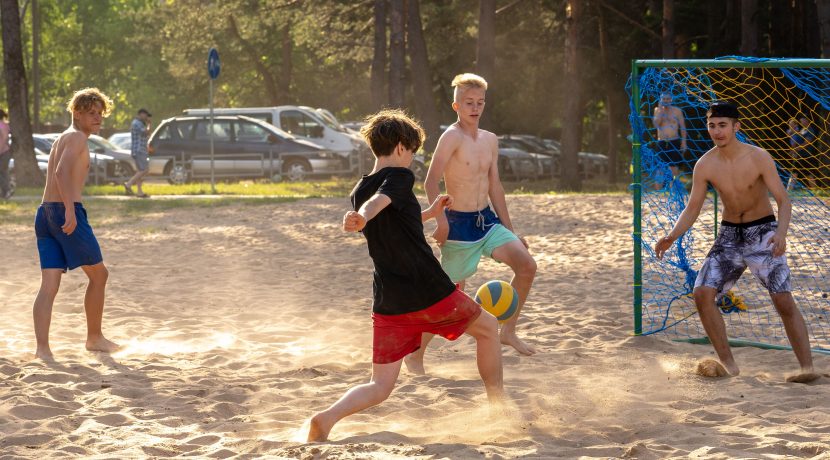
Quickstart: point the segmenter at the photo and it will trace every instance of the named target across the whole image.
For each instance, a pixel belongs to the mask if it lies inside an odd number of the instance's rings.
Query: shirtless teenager
[[[458,120],[445,131],[439,140],[426,177],[424,187],[428,198],[432,203],[440,193],[439,181],[444,180],[446,192],[454,198],[452,209],[437,217],[438,224],[434,236],[441,247],[441,264],[452,281],[459,284],[462,290],[467,278],[475,273],[482,255],[490,257],[511,267],[514,273],[511,284],[519,294],[518,312],[501,326],[500,343],[512,346],[522,355],[532,355],[536,350],[517,337],[516,326],[536,273],[536,262],[530,254],[525,239],[515,236],[497,166],[498,141],[495,135],[478,127],[485,103],[486,81],[475,74],[462,74],[455,77],[451,85],[455,88],[452,106],[458,115]],[[421,348],[407,357],[405,363],[412,372],[424,373],[423,360],[425,350],[433,335],[424,334]]]
[[[99,245],[87,220],[87,214],[81,202],[81,194],[89,169],[90,159],[87,141],[90,134],[98,132],[102,123],[102,119],[110,113],[113,102],[96,88],[86,88],[75,93],[66,108],[72,115],[72,124],[53,144],[48,163],[45,188],[41,204],[37,211],[35,227],[42,277],[41,285],[34,303],[33,316],[37,346],[36,357],[45,360],[53,359],[48,339],[53,302],[58,292],[63,273],[80,266],[89,279],[84,301],[87,324],[86,350],[110,352],[119,349],[117,345],[104,337],[101,328],[106,284],[108,276]]]
[[[687,150],[686,132],[684,115],[681,109],[672,105],[672,95],[666,92],[661,94],[658,106],[654,110],[653,123],[657,131],[658,158],[663,162],[669,165],[673,179],[679,175],[679,168],[684,160],[683,152]],[[659,188],[661,184],[654,185]]]
[[[697,162],[693,172],[689,202],[670,233],[658,241],[654,249],[660,260],[673,243],[689,229],[698,217],[704,203],[708,182],[715,188],[723,203],[723,219],[720,232],[705,260],[695,282],[694,295],[696,307],[705,330],[718,356],[718,360],[706,359],[698,364],[697,373],[708,377],[737,376],[739,369],[731,352],[723,319],[715,305],[716,298],[722,297],[738,280],[747,267],[768,290],[774,305],[783,322],[789,340],[800,366],[800,373],[787,378],[791,382],[807,383],[820,377],[814,373],[811,353],[806,326],[791,294],[790,273],[785,256],[787,232],[791,216],[791,203],[776,170],[772,157],[765,150],[739,141],[735,135],[740,128],[738,108],[731,102],[718,101],[710,105],[707,114],[708,133],[716,145]],[[776,221],[769,198],[770,192],[777,202],[779,222]]]

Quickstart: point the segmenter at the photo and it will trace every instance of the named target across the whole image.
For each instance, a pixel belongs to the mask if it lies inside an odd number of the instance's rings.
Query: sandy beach
[[[632,335],[632,277],[631,198],[623,195],[508,196],[511,214],[518,232],[527,238],[539,269],[518,332],[539,351],[529,358],[504,348],[504,375],[511,406],[507,414],[491,415],[476,369],[474,341],[466,336],[453,343],[436,338],[426,355],[426,377],[402,372],[396,389],[385,403],[339,422],[326,443],[305,444],[307,418],[337,400],[350,387],[367,381],[370,375],[372,266],[363,237],[340,231],[340,219],[349,206],[346,198],[311,199],[285,203],[174,208],[127,216],[96,214],[96,199],[86,206],[110,271],[103,331],[125,348],[111,355],[85,352],[84,292],[87,279],[79,269],[65,276],[54,307],[50,339],[56,363],[35,361],[31,309],[41,279],[32,225],[0,223],[0,458],[162,458],[166,457],[350,459],[673,458],[830,458],[830,377],[808,385],[784,383],[798,368],[792,351],[735,348],[741,376],[713,381],[693,374],[697,359],[714,356],[711,347]],[[466,292],[491,279],[510,279],[509,267],[484,260]],[[830,373],[829,356],[814,355],[817,372]]]

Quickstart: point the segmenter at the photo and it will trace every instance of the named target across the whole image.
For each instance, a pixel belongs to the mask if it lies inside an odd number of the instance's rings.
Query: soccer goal
[[[719,230],[719,205],[716,193],[711,188],[700,217],[687,234],[677,240],[661,261],[654,256],[654,243],[670,231],[687,202],[692,170],[697,159],[713,146],[706,129],[706,110],[714,100],[731,100],[741,107],[739,140],[766,149],[775,160],[780,178],[788,188],[793,210],[789,229],[787,256],[792,275],[793,296],[805,318],[813,351],[830,353],[830,165],[830,60],[798,59],[767,59],[730,56],[713,60],[634,60],[628,85],[633,151],[632,169],[634,264],[634,331],[636,335],[663,334],[675,340],[705,342],[707,337],[696,313],[692,292],[696,275]],[[732,345],[751,345],[772,348],[790,348],[785,331],[765,288],[747,271],[720,304]],[[682,130],[678,129],[678,112],[685,127],[685,150],[681,146]],[[668,123],[655,117],[669,117]]]

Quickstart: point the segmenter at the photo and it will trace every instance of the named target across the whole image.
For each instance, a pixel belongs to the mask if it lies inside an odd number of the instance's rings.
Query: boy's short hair
[[[102,108],[102,114],[105,118],[111,113],[113,106],[113,101],[97,88],[85,88],[75,92],[67,105],[67,110],[71,113],[75,111],[84,111],[90,109],[96,102],[101,104]]]
[[[706,114],[707,118],[716,117],[724,117],[733,119],[735,121],[739,121],[740,115],[738,107],[735,103],[728,101],[716,101],[711,103]]]
[[[479,88],[486,91],[488,87],[488,84],[484,78],[478,75],[470,73],[464,73],[455,76],[452,81],[452,86],[454,88],[454,99],[457,99],[460,93],[471,88]]]
[[[366,118],[366,124],[361,128],[360,133],[370,146],[375,157],[388,156],[392,154],[396,146],[400,143],[405,147],[413,152],[417,151],[423,143],[425,136],[425,132],[418,122],[407,115],[404,111],[397,109],[386,109]]]

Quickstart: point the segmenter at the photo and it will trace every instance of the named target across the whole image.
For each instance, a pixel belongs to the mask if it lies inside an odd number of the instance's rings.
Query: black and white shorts
[[[748,267],[752,273],[771,294],[791,291],[790,271],[784,254],[774,258],[770,241],[777,229],[777,223],[773,215],[752,222],[737,224],[724,221],[721,224],[721,231],[706,258],[696,278],[695,287],[704,286],[716,289],[718,300],[733,287]]]

